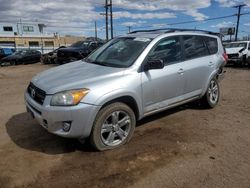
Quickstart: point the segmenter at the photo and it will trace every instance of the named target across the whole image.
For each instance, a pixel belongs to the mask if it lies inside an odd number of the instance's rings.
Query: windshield
[[[131,66],[145,48],[150,42],[152,40],[148,38],[124,37],[122,38],[117,38],[110,41],[98,49],[87,58],[86,61],[92,63],[99,64],[105,66],[118,67],[123,68]]]
[[[242,42],[240,43],[229,43],[224,45],[226,49],[227,48],[233,48],[242,47],[246,48],[247,47],[247,43],[246,42]]]
[[[89,43],[88,41],[79,41],[71,45],[71,47],[87,47]]]
[[[19,50],[21,51],[17,51],[13,54],[16,55],[23,55],[27,53],[27,51],[25,50]]]

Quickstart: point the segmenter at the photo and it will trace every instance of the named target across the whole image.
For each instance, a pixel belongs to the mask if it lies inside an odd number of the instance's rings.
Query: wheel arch
[[[139,109],[137,101],[132,96],[128,95],[123,95],[125,96],[121,96],[108,100],[107,100],[104,102],[103,103],[101,109],[111,104],[116,102],[120,102],[125,104],[129,106],[133,111],[135,114],[136,119],[139,120],[140,118],[140,109]]]
[[[202,98],[205,94],[208,88],[211,81],[211,80],[215,78],[217,81],[218,77],[217,77],[219,69],[217,69],[213,71],[210,75],[205,84],[205,88],[204,86],[203,91],[201,96]]]

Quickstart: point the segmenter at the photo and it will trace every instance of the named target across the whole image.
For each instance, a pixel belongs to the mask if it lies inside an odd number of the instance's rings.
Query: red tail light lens
[[[226,63],[228,62],[228,55],[225,53],[223,53],[223,57]]]

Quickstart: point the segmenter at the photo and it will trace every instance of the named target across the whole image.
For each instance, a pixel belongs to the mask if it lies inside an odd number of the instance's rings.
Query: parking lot
[[[84,187],[219,187],[250,187],[250,181],[250,72],[249,68],[236,68],[232,67],[226,68],[226,77],[221,83],[221,97],[219,105],[211,110],[203,109],[196,104],[189,104],[148,117],[139,122],[132,140],[124,146],[111,151],[101,152],[94,152],[88,144],[81,145],[78,141],[61,138],[48,133],[33,120],[26,112],[23,98],[23,94],[31,78],[37,73],[52,67],[52,65],[32,64],[34,65],[25,65],[5,67],[0,68],[0,97],[1,101],[0,112],[0,187]]]

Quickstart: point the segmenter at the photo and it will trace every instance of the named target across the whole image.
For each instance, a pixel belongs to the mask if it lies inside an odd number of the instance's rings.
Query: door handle
[[[177,73],[179,74],[183,74],[185,71],[181,68],[180,68]]]
[[[209,62],[208,66],[212,67],[214,64],[213,62]]]

